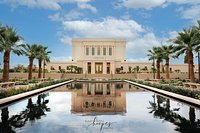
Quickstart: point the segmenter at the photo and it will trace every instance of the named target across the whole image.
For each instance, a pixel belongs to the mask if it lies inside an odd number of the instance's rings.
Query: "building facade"
[[[113,74],[121,72],[124,73],[135,72],[151,72],[152,68],[152,62],[134,62],[126,61],[126,41],[122,39],[94,38],[87,38],[83,39],[73,39],[72,42],[72,59],[71,61],[61,62],[52,62],[48,63],[46,68],[50,72],[54,71],[59,72],[57,71],[64,70],[65,72],[72,71],[74,70],[68,68],[71,66],[75,66],[81,69],[80,73],[87,74]],[[174,65],[170,65],[170,71],[173,72],[183,73],[187,73],[188,69],[188,68],[187,64],[172,64]],[[161,72],[164,71],[165,67],[164,65],[161,65]],[[198,72],[197,65],[195,65],[195,72]]]
[[[81,89],[79,89],[72,91],[71,102],[71,112],[74,113],[78,113],[97,112],[113,112],[126,113],[126,92],[121,90],[124,88],[123,83],[112,84],[114,83],[84,83],[83,85],[82,83]],[[120,89],[116,90],[116,85],[120,86],[122,88]]]

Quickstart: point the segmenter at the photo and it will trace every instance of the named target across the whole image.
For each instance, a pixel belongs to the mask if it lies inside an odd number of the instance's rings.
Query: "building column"
[[[111,84],[110,89],[110,95],[113,96],[115,95],[115,84]]]
[[[87,95],[87,84],[83,84],[83,89],[82,92],[83,90],[83,95]]]
[[[107,74],[107,64],[104,60],[103,65],[103,74]]]
[[[95,74],[95,62],[91,62],[91,74]]]
[[[91,95],[93,95],[94,97],[95,93],[95,84],[91,84],[90,88],[91,90]]]
[[[83,62],[83,74],[87,74],[88,73],[87,68],[87,62]]]
[[[105,96],[107,93],[107,84],[103,84],[103,95]]]
[[[114,64],[116,64],[114,62],[110,62],[110,74],[115,74],[115,68]]]

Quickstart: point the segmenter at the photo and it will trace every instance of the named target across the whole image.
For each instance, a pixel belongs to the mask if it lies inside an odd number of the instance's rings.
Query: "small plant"
[[[60,80],[45,82],[38,85],[37,84],[31,87],[21,87],[18,89],[11,88],[7,90],[0,90],[0,99],[3,98],[18,94],[29,91],[38,89],[48,86],[64,82],[69,80],[71,79],[62,79],[64,80]]]
[[[194,91],[186,89],[180,88],[182,87],[178,87],[171,85],[167,85],[157,84],[145,81],[146,82],[139,80],[129,80],[140,84],[141,84],[157,88],[158,89],[159,89],[171,92],[182,95],[190,97],[197,99],[200,99],[200,91]]]
[[[38,80],[34,79],[32,80],[30,80],[29,83],[38,83]]]

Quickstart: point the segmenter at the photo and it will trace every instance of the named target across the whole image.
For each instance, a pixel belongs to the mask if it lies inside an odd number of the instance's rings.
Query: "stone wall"
[[[153,74],[151,73],[141,73],[133,74],[135,73],[129,74],[97,74],[70,74],[64,73],[66,74],[60,73],[46,73],[46,78],[61,79],[68,78],[72,79],[89,78],[87,79],[96,78],[111,78],[120,79],[118,78],[127,79],[153,79]],[[19,78],[23,79],[27,79],[28,77],[28,73],[10,73],[10,79]],[[182,79],[188,79],[188,74],[186,73],[170,73],[170,78],[173,79],[180,77],[178,78]],[[37,78],[38,74],[37,73],[33,73],[33,78]],[[165,78],[165,76],[166,74],[161,73],[161,77]],[[196,73],[195,76],[198,80],[198,73]],[[2,73],[0,73],[0,80],[2,77]]]

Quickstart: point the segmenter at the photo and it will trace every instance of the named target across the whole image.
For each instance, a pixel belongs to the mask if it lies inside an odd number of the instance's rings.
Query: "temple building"
[[[77,39],[72,39],[72,59],[71,61],[61,62],[53,62],[47,63],[47,67],[48,72],[57,72],[62,70],[66,72],[69,71],[74,71],[69,67],[73,66],[77,67],[79,71],[79,73],[88,74],[113,74],[121,72],[123,73],[127,73],[131,71],[138,71],[138,69],[142,72],[150,72],[152,69],[152,62],[136,62],[126,61],[126,42],[124,39],[102,38],[75,38]],[[170,72],[187,73],[188,69],[188,68],[187,64],[170,64]],[[161,72],[165,70],[164,65],[161,64]],[[195,72],[198,72],[197,66],[195,64]]]
[[[126,92],[121,90],[122,89],[116,89],[116,85],[117,85],[123,89],[124,88],[123,83],[114,84],[112,83],[83,83],[80,89],[79,89],[72,91],[71,102],[71,112],[74,113],[80,113],[99,112],[111,112],[122,113],[126,113]]]

